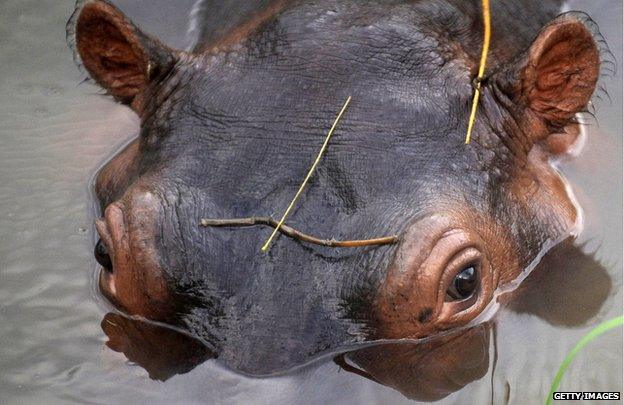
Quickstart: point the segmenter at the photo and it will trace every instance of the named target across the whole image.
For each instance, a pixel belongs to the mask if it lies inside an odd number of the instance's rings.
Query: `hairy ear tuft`
[[[157,41],[147,36],[137,28],[116,8],[107,2],[100,0],[86,2],[77,12],[77,16],[73,18],[75,26],[73,30],[75,37],[75,47],[78,55],[84,67],[95,81],[117,100],[125,104],[132,104],[136,97],[144,92],[152,79],[157,75],[169,70],[175,62],[173,52]]]
[[[568,13],[560,16],[542,28],[528,50],[521,55],[507,70],[494,75],[493,80],[507,88],[515,102],[526,108],[551,126],[562,127],[569,123],[576,113],[584,111],[594,92],[600,72],[600,52],[592,33],[581,19],[574,13]]]

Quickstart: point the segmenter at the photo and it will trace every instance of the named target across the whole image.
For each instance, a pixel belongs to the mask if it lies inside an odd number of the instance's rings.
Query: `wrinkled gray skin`
[[[167,283],[171,306],[159,320],[176,324],[201,339],[230,367],[256,375],[285,370],[336,348],[386,336],[379,332],[374,306],[377,295],[400,246],[336,249],[302,243],[280,235],[266,254],[259,251],[272,229],[264,227],[234,228],[201,228],[200,218],[279,217],[289,203],[317,152],[328,129],[347,95],[353,98],[319,167],[288,221],[290,226],[322,238],[360,239],[406,233],[411,223],[439,212],[470,212],[469,220],[504,227],[513,245],[499,250],[513,252],[515,267],[526,268],[545,247],[569,233],[571,224],[552,216],[529,211],[511,196],[512,183],[524,166],[532,143],[518,140],[527,130],[520,127],[506,84],[486,83],[472,144],[463,144],[482,41],[480,1],[290,1],[236,40],[236,28],[275,2],[206,1],[200,38],[193,53],[154,53],[159,70],[150,82],[141,111],[141,135],[129,148],[139,147],[127,160],[115,174],[101,170],[95,190],[103,213],[110,204],[122,201],[126,220],[147,218],[155,241],[151,254]],[[556,17],[561,7],[558,1],[493,1],[492,10],[494,35],[488,62],[488,76],[508,68],[530,46],[541,27]],[[109,297],[129,312],[158,318],[126,306],[121,298]],[[160,46],[144,38],[143,44],[152,50]],[[140,200],[143,211],[132,213]],[[504,263],[505,255],[491,262]]]

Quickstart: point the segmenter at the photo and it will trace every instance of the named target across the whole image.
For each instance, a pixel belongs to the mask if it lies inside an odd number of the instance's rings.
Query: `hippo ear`
[[[503,71],[493,75],[492,79],[512,96],[513,101],[526,109],[550,127],[562,128],[573,118],[575,114],[584,110],[594,91],[599,76],[600,64],[599,50],[591,32],[578,14],[569,13],[560,16],[543,27],[528,50],[519,57],[513,64]]]
[[[68,24],[68,33],[73,33],[76,53],[85,68],[93,79],[118,101],[131,105],[137,110],[136,98],[144,92],[151,81],[167,73],[175,62],[174,53],[156,40],[144,34],[137,28],[116,8],[105,1],[96,0],[86,2],[75,14]],[[73,23],[73,28],[69,27]]]

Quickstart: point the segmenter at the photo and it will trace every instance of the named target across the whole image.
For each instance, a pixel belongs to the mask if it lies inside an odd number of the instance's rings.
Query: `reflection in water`
[[[433,339],[420,342],[399,341],[367,347],[338,355],[334,360],[342,369],[395,389],[408,398],[423,401],[435,401],[443,398],[484,376],[489,368],[489,349],[493,323],[487,322],[468,329],[458,331]],[[585,254],[580,247],[574,245],[572,239],[568,239],[550,251],[524,282],[520,288],[506,297],[508,308],[516,312],[532,314],[552,324],[569,327],[582,325],[597,314],[608,297],[611,290],[611,279],[606,270],[592,255]],[[106,345],[113,350],[124,353],[128,359],[144,368],[152,379],[164,381],[177,374],[185,374],[206,360],[216,357],[200,341],[172,329],[109,312],[102,321],[101,326],[109,339]]]
[[[188,372],[213,356],[206,346],[197,340],[186,335],[165,327],[130,318],[114,313],[107,313],[101,323],[102,329],[109,339],[105,344],[112,350],[123,353],[131,361],[144,368],[152,379],[164,381],[177,374],[183,374]]]
[[[362,369],[360,375],[367,376],[374,381],[396,389],[408,398],[423,401],[433,401],[443,398],[485,375],[488,369],[489,361],[488,353],[491,328],[490,323],[485,323],[467,330],[463,330],[434,340],[421,343],[408,343],[404,342],[380,345],[362,349],[348,353],[335,361],[347,371],[356,371],[346,361],[350,360]]]

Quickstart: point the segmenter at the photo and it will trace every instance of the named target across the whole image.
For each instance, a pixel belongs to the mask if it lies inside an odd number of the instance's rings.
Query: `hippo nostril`
[[[97,243],[94,250],[94,254],[97,262],[104,268],[109,271],[112,271],[112,262],[106,246],[100,238]]]

